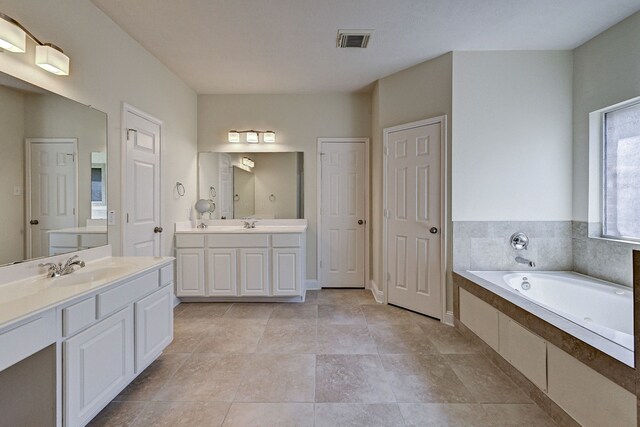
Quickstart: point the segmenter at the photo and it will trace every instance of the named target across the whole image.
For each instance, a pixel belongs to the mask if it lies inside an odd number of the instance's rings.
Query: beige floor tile
[[[163,351],[166,353],[192,353],[196,348],[213,328],[214,320],[177,319],[174,319],[174,337],[172,343]]]
[[[379,356],[375,355],[318,355],[316,361],[316,402],[353,403],[395,403],[393,392],[384,372]]]
[[[424,316],[396,307],[390,305],[376,304],[367,304],[361,306],[364,315],[368,324],[407,324],[405,323],[414,324]]]
[[[225,427],[261,427],[265,426],[276,427],[314,427],[314,407],[313,403],[243,403],[237,402],[232,404],[223,425]]]
[[[347,324],[366,325],[367,323],[361,308],[359,305],[327,305],[323,304],[318,306],[318,324]]]
[[[317,403],[315,411],[315,427],[385,427],[404,426],[403,419],[401,414],[396,404],[376,404],[330,403]]]
[[[244,374],[252,361],[249,355],[229,354],[194,353],[184,363],[173,376],[155,395],[153,401],[233,401]]]
[[[231,303],[181,303],[177,307],[184,306],[182,310],[181,310],[174,314],[176,319],[187,319],[204,320],[222,317],[232,305]]]
[[[292,303],[282,303],[275,306],[269,319],[269,323],[282,323],[291,324],[294,320],[314,321],[317,319],[318,311],[318,306],[314,304]]]
[[[266,324],[274,309],[274,304],[268,303],[234,303],[226,312],[223,317],[226,319],[238,319],[251,320],[257,323],[262,323]]]
[[[535,404],[483,404],[483,409],[486,412],[491,423],[486,425],[505,427],[517,427],[521,426],[538,427],[553,427],[557,425],[550,417]]]
[[[372,338],[366,325],[336,324],[318,324],[317,342],[318,344],[317,350],[318,354],[377,354],[377,348]]]
[[[400,403],[399,406],[406,426],[427,427],[487,427],[487,422],[486,415],[481,405],[477,404],[449,404],[427,403]]]
[[[531,403],[531,401],[521,389],[516,386],[505,374],[485,357],[479,354],[454,354],[444,356],[451,367],[457,375],[473,395],[478,403]]]
[[[289,320],[288,324],[278,323],[272,324],[270,320],[258,344],[257,352],[261,353],[282,354],[284,353],[315,354],[317,349],[316,328],[315,320]]]
[[[251,358],[251,362],[238,389],[235,400],[241,402],[313,402],[314,398],[315,376],[315,355],[303,354],[283,354],[279,355],[265,354],[256,354]]]
[[[222,425],[229,408],[230,403],[218,402],[151,402],[144,409],[136,421],[135,427],[218,427]]]
[[[132,427],[135,421],[147,404],[147,402],[111,402],[87,425],[90,427]]]
[[[437,350],[429,340],[428,335],[417,324],[376,324],[368,326],[380,354],[421,353],[437,353]]]
[[[318,304],[341,305],[339,304],[358,305],[367,299],[367,293],[370,294],[370,291],[361,289],[324,289],[319,292],[317,300]]]
[[[448,365],[442,356],[435,354],[388,354],[380,356],[389,381],[398,402],[409,403],[469,403],[474,402],[474,398]]]
[[[454,327],[443,324],[435,320],[436,323],[432,323],[428,325],[424,323],[418,323],[428,337],[429,340],[441,354],[467,354],[480,353],[481,349],[478,345],[461,335]]]
[[[151,401],[154,396],[171,377],[176,373],[179,368],[188,358],[190,354],[180,353],[167,353],[162,355],[157,359],[148,367],[113,400],[119,401]]]
[[[216,320],[215,324],[207,335],[194,350],[194,353],[251,353],[257,350],[258,343],[264,332],[266,325],[262,323],[244,319],[230,319],[224,318]]]

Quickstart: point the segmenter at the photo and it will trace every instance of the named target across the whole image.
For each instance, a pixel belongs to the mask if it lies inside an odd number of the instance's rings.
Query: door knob
[[[38,225],[39,223],[39,221],[37,220],[30,220],[30,224],[33,225]]]
[[[432,227],[429,229],[430,233],[435,234],[438,232],[438,228],[434,227]]]
[[[362,220],[358,220],[358,224],[360,225],[364,224],[364,221]]]
[[[154,229],[154,233],[162,233],[163,229],[164,228],[160,227],[156,226]]]

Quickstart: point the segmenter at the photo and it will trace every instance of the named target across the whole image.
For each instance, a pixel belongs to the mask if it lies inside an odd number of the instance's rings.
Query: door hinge
[[[129,223],[129,213],[127,213],[126,216],[126,222]]]
[[[387,283],[390,283],[391,281],[391,274],[389,273],[387,273]]]
[[[127,131],[127,140],[129,140],[129,138],[130,132],[134,132],[137,133],[137,130],[132,128],[128,128]]]
[[[383,152],[384,155],[387,156],[389,155],[389,147],[387,146],[385,146]]]
[[[389,212],[389,210],[385,209],[384,208],[383,214],[384,218],[388,218],[387,219],[390,217]]]
[[[73,215],[77,214],[76,213],[76,209],[74,207],[72,210]]]
[[[320,267],[321,269],[323,264],[322,261],[319,262]]]

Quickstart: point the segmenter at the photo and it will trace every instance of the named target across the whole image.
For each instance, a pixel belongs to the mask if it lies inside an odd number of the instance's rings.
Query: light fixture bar
[[[264,143],[271,143],[275,142],[275,132],[270,130],[255,130],[251,129],[249,130],[232,130],[228,131],[228,142],[233,143],[240,142],[240,134],[246,134],[246,143],[259,143],[259,137],[262,133]]]

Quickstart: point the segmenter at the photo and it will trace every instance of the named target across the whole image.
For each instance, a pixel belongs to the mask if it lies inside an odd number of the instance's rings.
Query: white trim
[[[320,288],[318,280],[313,280],[307,279],[305,282],[305,293],[306,291],[307,290],[319,290]]]
[[[74,226],[78,227],[79,205],[79,189],[79,163],[78,138],[25,138],[25,185],[23,194],[25,201],[25,259],[32,259],[32,234],[30,225],[31,213],[31,146],[34,143],[72,143],[74,147],[75,179],[76,177],[75,190],[75,213]],[[37,258],[42,258],[49,255],[45,255]]]
[[[445,323],[447,317],[446,302],[447,293],[446,288],[448,253],[448,242],[450,235],[448,216],[448,202],[449,198],[448,189],[448,150],[447,127],[447,115],[442,115],[436,117],[386,128],[383,129],[383,248],[383,268],[382,287],[381,289],[384,294],[384,302],[388,304],[387,279],[388,275],[387,266],[387,231],[388,223],[385,213],[387,206],[388,155],[387,153],[389,136],[390,133],[438,123],[441,125],[441,217],[440,230],[442,231],[441,250],[441,298],[442,302],[441,317],[441,322]]]
[[[385,303],[384,296],[384,292],[378,288],[378,287],[373,278],[370,282],[370,288],[374,298],[378,303],[383,304]]]
[[[160,136],[160,161],[159,182],[160,226],[167,229],[163,222],[165,215],[164,197],[163,196],[164,190],[163,186],[164,178],[163,173],[165,169],[165,157],[163,153],[165,149],[164,126],[163,121],[125,102],[122,103],[121,126],[121,163],[120,188],[121,194],[120,233],[121,241],[119,255],[124,254],[125,248],[126,223],[127,167],[127,113],[132,113],[154,123],[159,126]],[[160,256],[163,252],[163,233],[159,235]]]
[[[446,312],[443,317],[442,322],[442,323],[446,324],[450,326],[454,326],[454,316],[453,311],[446,311]]]
[[[320,288],[322,280],[320,267],[321,257],[321,247],[322,225],[320,210],[322,203],[321,197],[322,171],[322,160],[321,155],[323,143],[365,143],[365,210],[364,214],[365,226],[365,240],[364,245],[365,249],[364,272],[364,279],[363,284],[365,289],[370,280],[369,264],[370,264],[370,191],[370,139],[363,137],[360,138],[317,138],[317,172],[316,181],[317,203],[316,211],[318,232],[317,237],[316,259],[317,277]]]

